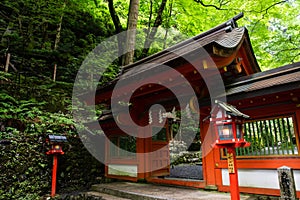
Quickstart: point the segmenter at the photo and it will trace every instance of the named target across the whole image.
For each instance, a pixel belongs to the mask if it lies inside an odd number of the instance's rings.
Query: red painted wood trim
[[[126,165],[124,164],[129,165],[138,165],[138,162],[136,158],[134,159],[120,159],[122,158],[118,159],[117,158],[113,159],[109,159],[106,161],[106,165],[111,164],[121,164],[121,165],[123,164]]]
[[[213,66],[216,65],[218,69],[219,68],[225,66],[229,64],[233,61],[236,56],[238,51],[234,51],[231,56],[225,57],[214,56],[209,59],[197,59],[193,61],[193,65],[189,63],[185,63],[175,67],[177,71],[181,74],[187,76],[191,71],[192,73],[195,69],[194,65],[195,66],[202,72],[206,74],[211,72],[209,70],[205,69],[203,69],[202,65],[202,60],[206,60],[207,61],[209,66]],[[154,83],[158,80],[163,81],[167,81],[166,77],[174,79],[177,77],[170,77],[170,75],[177,75],[174,73],[170,73],[171,70],[167,70],[154,75],[151,77],[147,77],[147,82],[154,82]],[[95,97],[95,103],[97,104],[101,103],[106,102],[111,98],[112,90],[114,88],[107,88],[100,92],[102,93],[97,93]],[[134,83],[128,83],[130,84],[126,85],[113,92],[118,92],[119,90],[121,95],[125,91],[130,92],[133,87]],[[139,94],[138,96],[143,95],[154,92],[153,89],[149,89]],[[88,100],[84,100],[89,104],[93,102]],[[174,83],[177,85],[181,85],[178,81]],[[201,76],[198,76],[198,79],[201,79]],[[161,88],[157,90],[160,92]],[[211,64],[210,61],[214,61]],[[137,97],[137,94],[133,96]],[[200,70],[199,68],[201,65]]]
[[[107,178],[117,179],[120,180],[124,180],[128,181],[137,182],[138,180],[138,178],[136,177],[122,176],[110,175],[106,175]]]
[[[237,168],[240,169],[276,169],[284,165],[287,166],[291,167],[291,168],[299,170],[300,168],[300,161],[299,157],[289,158],[283,158],[273,157],[269,159],[253,159],[237,160]],[[218,168],[226,168],[227,170],[227,160],[220,160],[218,164]]]
[[[185,187],[199,188],[204,189],[206,185],[205,182],[206,181],[194,181],[174,179],[168,179],[152,178],[148,178],[147,181],[151,183],[161,184],[168,185],[187,186]]]
[[[297,132],[298,134],[295,134],[296,138],[296,143],[298,147],[298,152],[300,152],[300,109],[297,109],[296,112],[296,117],[294,126],[295,132],[295,133]]]
[[[264,95],[256,97],[248,98],[247,99],[245,94],[243,99],[231,101],[230,103],[235,106],[241,111],[250,116],[253,118],[258,118],[266,116],[283,114],[287,113],[294,112],[300,108],[297,108],[297,104],[296,99],[300,94],[298,90],[297,91],[293,90],[294,91],[291,91],[276,93],[268,95]]]
[[[108,165],[106,163],[105,168],[105,177],[109,176],[108,175]]]
[[[241,193],[256,194],[260,194],[274,196],[280,196],[280,190],[278,189],[261,188],[245,187],[239,187]],[[229,192],[229,186],[220,186],[218,187],[219,191],[224,192]],[[296,193],[298,199],[300,196],[300,191],[298,191]]]

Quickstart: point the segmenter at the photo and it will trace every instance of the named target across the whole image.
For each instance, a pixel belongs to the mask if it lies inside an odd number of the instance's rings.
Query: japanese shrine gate
[[[145,128],[133,127],[127,117],[120,111],[117,118],[113,117],[110,111],[104,114],[99,118],[99,122],[107,138],[105,159],[106,169],[105,173],[106,177],[125,180],[136,181],[142,179],[155,183],[180,185],[201,188],[210,188],[225,191],[229,191],[229,182],[227,168],[226,151],[209,148],[214,141],[212,130],[206,118],[210,115],[211,105],[210,91],[202,74],[211,77],[217,76],[211,68],[215,65],[225,87],[227,102],[233,105],[241,111],[251,117],[244,125],[246,141],[251,142],[251,146],[246,148],[237,150],[238,162],[239,183],[241,192],[271,195],[279,195],[279,185],[276,169],[284,165],[293,168],[298,199],[300,195],[300,159],[299,155],[300,91],[300,62],[267,71],[261,73],[252,49],[247,29],[243,27],[237,27],[235,19],[231,20],[195,37],[125,67],[123,72],[124,76],[97,90],[95,98],[96,103],[106,105],[109,110],[111,96],[117,81],[121,79],[126,79],[126,83],[119,88],[120,100],[136,79],[136,77],[152,82],[157,80],[157,84],[148,84],[142,85],[133,92],[130,101],[130,115],[133,121],[140,126]],[[178,81],[179,77],[174,76],[167,70],[161,70],[160,65],[167,65],[179,72],[181,76],[185,77],[196,93],[196,98],[190,99],[188,105],[190,110],[200,115],[200,136],[203,148],[208,147],[208,151],[202,154],[203,180],[193,180],[171,179],[165,178],[170,172],[170,159],[169,146],[171,127],[168,123],[161,124],[159,109],[149,114],[149,108],[154,104],[161,104],[167,112],[171,113],[173,109],[179,110],[184,108],[180,108],[173,93],[161,84],[167,82],[173,87],[177,87],[184,94],[186,86],[184,82]],[[129,130],[125,131],[119,128],[120,124],[127,126]],[[199,48],[200,45],[208,54],[202,55]],[[148,63],[161,63],[151,67]],[[187,61],[186,57],[191,58],[193,63]],[[126,134],[132,132],[134,136]],[[154,154],[147,154],[150,152],[157,152]],[[198,110],[195,104],[199,104]],[[214,84],[212,80],[210,87]],[[156,135],[151,134],[158,131]]]

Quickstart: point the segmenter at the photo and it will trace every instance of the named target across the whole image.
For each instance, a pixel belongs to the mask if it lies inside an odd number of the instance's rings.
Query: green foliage
[[[300,61],[300,49],[299,30],[300,24],[299,11],[300,5],[299,1],[291,0],[281,1],[269,0],[237,1],[239,0],[225,1],[214,0],[210,1],[202,0],[194,0],[195,2],[181,0],[182,8],[187,10],[181,12],[180,19],[178,19],[189,23],[177,23],[180,24],[191,24],[191,26],[183,26],[180,30],[187,30],[187,34],[192,33],[192,35],[196,34],[200,30],[201,32],[229,19],[240,12],[244,12],[244,17],[237,22],[241,26],[246,26],[249,32],[254,52],[262,70],[274,68],[295,62]],[[199,3],[197,9],[193,6],[196,2],[202,2],[207,6],[203,6]],[[215,5],[218,9],[212,6],[210,5]]]
[[[1,183],[0,190],[0,199],[39,199],[39,196],[47,192],[51,182],[50,175],[51,171],[49,170],[51,166],[49,158],[45,156],[45,150],[43,144],[43,135],[33,132],[26,135],[14,128],[7,128],[7,131],[0,131],[0,139],[9,139],[12,143],[11,145],[3,147],[0,153],[1,167],[0,165],[1,171],[0,179]]]
[[[251,41],[258,61],[262,69],[265,70],[296,62],[300,60],[299,28],[300,24],[299,11],[300,5],[299,1],[291,0],[282,1],[268,0],[241,1],[235,0],[230,1],[210,0],[177,0],[179,1],[169,0],[163,13],[163,22],[161,27],[169,30],[162,30],[156,34],[154,41],[151,46],[149,54],[152,54],[182,40],[187,37],[191,37],[210,29],[230,19],[242,11],[245,16],[237,22],[241,26],[246,26],[249,31]],[[137,40],[139,46],[144,42],[148,31],[153,25],[157,16],[157,12],[162,0],[147,0],[140,3],[138,28],[143,31],[139,33]],[[126,26],[129,1],[114,0],[114,6],[124,28]],[[138,49],[136,57],[140,57],[140,51]],[[186,36],[177,38],[180,34]]]
[[[45,76],[51,78],[54,64],[58,64],[57,76],[57,80],[68,82],[72,82],[81,63],[87,54],[104,38],[112,34],[112,25],[106,8],[101,7],[97,8],[98,15],[94,16],[92,12],[86,8],[86,4],[73,0],[69,1],[61,0],[55,0],[45,1],[41,0],[35,1],[32,0],[12,1],[5,0],[0,3],[2,13],[4,17],[0,22],[0,48],[1,56],[7,52],[12,54],[12,62],[19,71],[28,71],[32,74]],[[62,27],[60,33],[60,38],[57,49],[54,48],[55,43],[58,36],[58,25],[62,18]]]
[[[0,21],[0,57],[6,52],[10,52],[12,56],[12,63],[20,70],[24,70],[36,75],[41,75],[51,78],[54,64],[58,64],[57,80],[72,82],[81,63],[90,51],[105,38],[114,34],[113,25],[109,12],[107,2],[101,1],[96,4],[93,0],[83,1],[75,0],[67,1],[63,0],[53,1],[31,0],[13,1],[4,0],[0,4],[3,17]],[[162,30],[157,33],[155,39],[150,48],[149,55],[184,39],[178,35],[184,35],[190,37],[205,31],[229,19],[240,12],[245,12],[245,17],[238,21],[239,24],[248,28],[254,51],[263,70],[298,61],[299,57],[299,12],[300,2],[292,0],[279,2],[272,0],[263,1],[259,0],[251,1],[219,1],[181,0],[177,1],[169,0],[163,13],[163,21],[161,27],[169,30]],[[161,1],[157,0],[148,0],[140,3],[138,28],[146,33],[140,33],[137,41],[143,44],[148,27],[154,24]],[[114,5],[123,27],[126,27],[129,1],[115,0]],[[112,79],[118,71],[118,66],[113,64],[112,69],[106,74],[104,82]],[[54,50],[54,44],[58,33],[57,28],[62,18],[62,24],[58,48]],[[136,59],[140,57],[141,52],[137,51]],[[203,2],[206,6],[202,6],[199,2]]]
[[[96,177],[101,174],[101,164],[94,158],[90,155],[81,142],[77,134],[71,114],[70,97],[69,97],[72,90],[72,84],[61,82],[56,82],[46,79],[39,79],[35,77],[26,77],[26,81],[26,85],[18,83],[13,75],[8,73],[0,73],[0,89],[0,140],[8,140],[12,142],[9,146],[0,146],[0,162],[4,164],[0,166],[1,173],[0,178],[1,185],[0,188],[0,199],[38,199],[42,196],[50,193],[51,180],[52,157],[45,154],[49,147],[45,142],[45,139],[48,134],[66,135],[68,139],[68,144],[64,146],[65,155],[61,156],[59,160],[58,187],[58,192],[69,191],[86,188],[96,181]],[[22,74],[21,79],[25,79]]]
[[[45,134],[32,130],[21,132],[14,128],[8,128],[4,131],[0,132],[0,139],[8,139],[13,143],[8,146],[1,147],[0,156],[1,165],[0,166],[1,173],[0,178],[1,183],[0,188],[0,199],[26,199],[31,200],[38,199],[46,194],[50,194],[51,182],[52,156],[48,156],[44,153],[50,148],[45,144]],[[74,137],[68,136],[68,144],[63,147],[65,155],[59,157],[59,162],[57,180],[57,192],[62,193],[86,189],[92,184],[97,182],[96,177],[101,175],[103,167],[95,158],[93,158],[85,148],[78,137]]]

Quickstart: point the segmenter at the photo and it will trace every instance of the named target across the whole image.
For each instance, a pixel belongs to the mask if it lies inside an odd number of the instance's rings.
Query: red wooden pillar
[[[215,154],[219,155],[218,152],[220,150],[211,147],[211,145],[214,141],[213,133],[209,123],[203,122],[203,116],[199,116],[201,117],[200,124],[200,132],[202,140],[202,151],[203,171],[203,175],[206,185],[206,189],[217,189],[216,170],[216,166],[215,166],[219,159],[217,161]]]
[[[56,193],[56,182],[57,170],[58,160],[58,156],[59,155],[55,154],[53,156],[53,162],[52,177],[52,184],[51,193],[51,197],[54,197]]]
[[[239,188],[238,181],[238,174],[236,160],[236,154],[235,147],[228,147],[227,150],[228,171],[229,175],[230,182],[230,186],[231,200],[240,200]]]

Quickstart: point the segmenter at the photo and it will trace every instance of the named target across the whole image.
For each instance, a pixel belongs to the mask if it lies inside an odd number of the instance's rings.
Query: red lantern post
[[[46,141],[51,144],[51,149],[45,153],[48,155],[53,155],[53,159],[52,178],[52,182],[51,193],[51,197],[54,197],[56,194],[56,179],[57,173],[58,159],[58,155],[63,155],[64,153],[62,149],[62,143],[67,142],[67,140],[65,136],[48,135],[48,137]]]
[[[227,147],[227,154],[228,168],[230,183],[231,199],[234,199],[239,200],[240,198],[239,192],[238,177],[236,161],[236,156],[235,147]]]
[[[249,116],[242,113],[235,108],[231,105],[221,101],[216,100],[215,102],[216,104],[212,110],[210,119],[213,124],[217,139],[213,145],[213,147],[218,148],[227,148],[228,173],[229,172],[230,187],[231,199],[234,200],[240,200],[239,188],[238,181],[238,176],[236,160],[236,147],[246,147],[251,145],[244,139],[242,127],[243,127],[243,118],[249,118]]]

